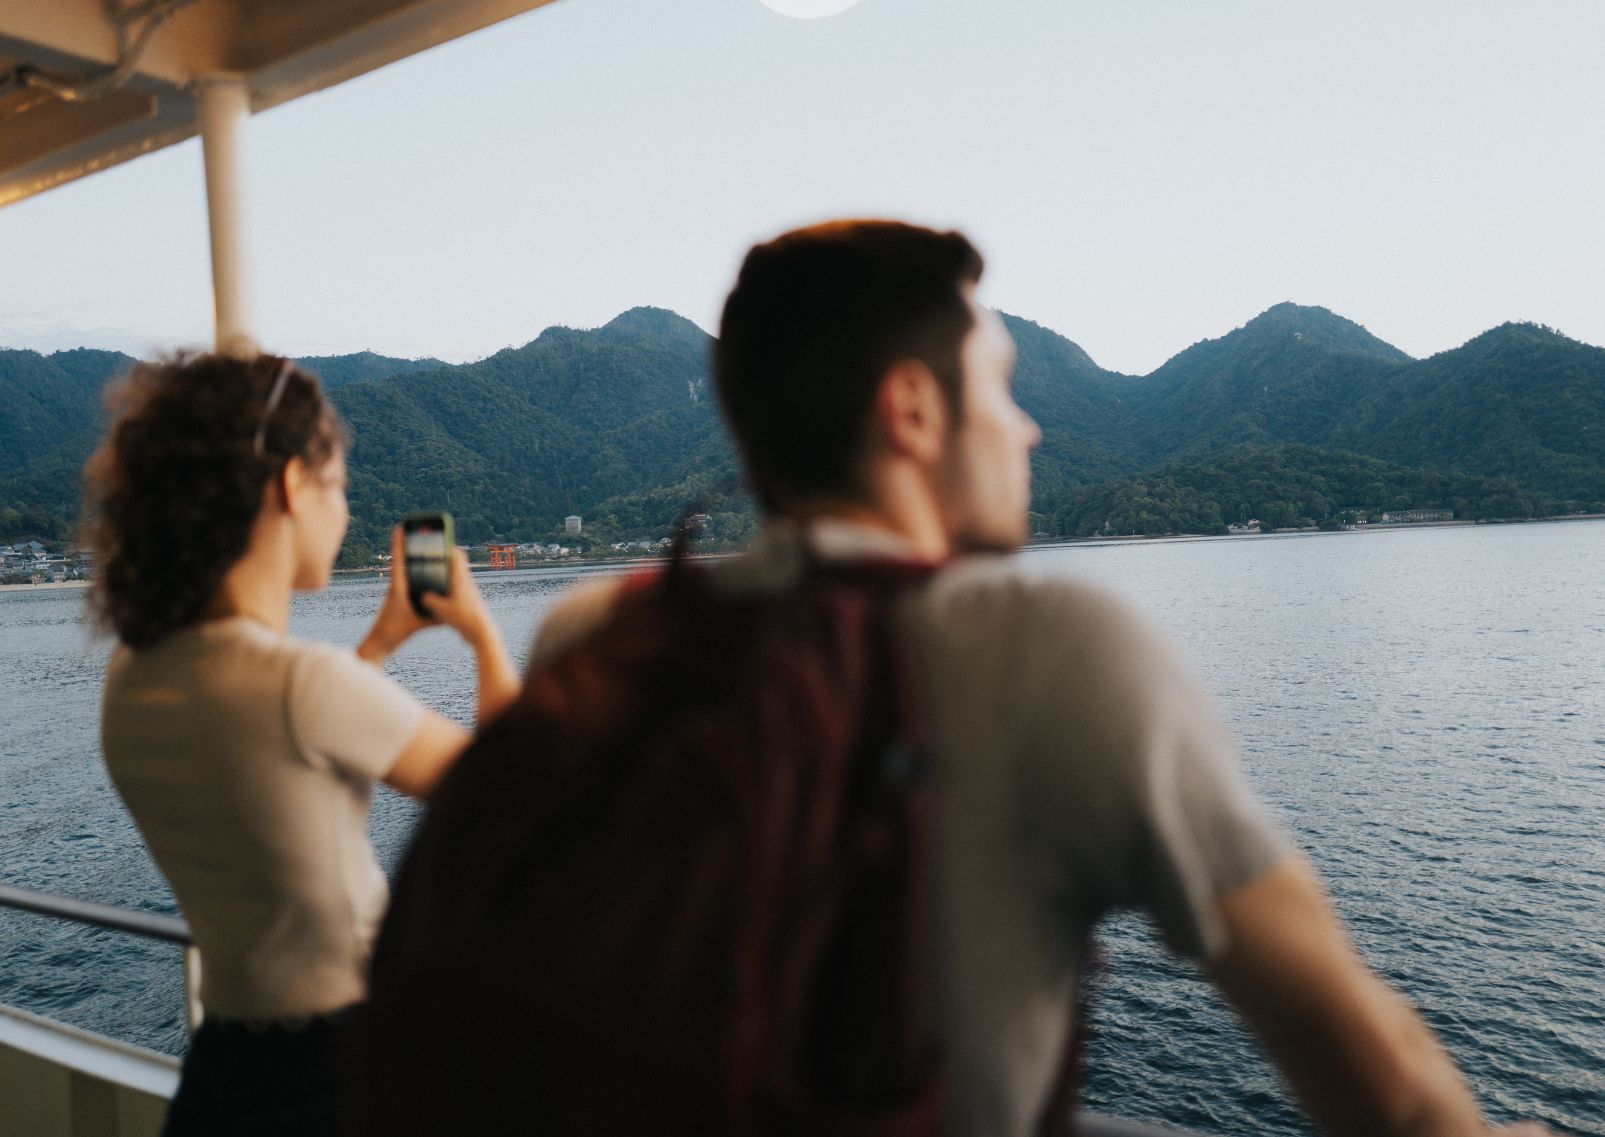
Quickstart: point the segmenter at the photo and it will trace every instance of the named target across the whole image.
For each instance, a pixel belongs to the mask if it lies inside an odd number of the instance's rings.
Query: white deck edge
[[[170,1099],[177,1088],[180,1062],[176,1058],[64,1024],[8,1006],[0,1005],[0,1047],[13,1049],[98,1080],[164,1099]]]

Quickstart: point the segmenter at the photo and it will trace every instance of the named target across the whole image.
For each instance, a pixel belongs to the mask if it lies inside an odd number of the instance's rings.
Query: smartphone
[[[452,516],[447,512],[420,511],[408,513],[402,520],[405,577],[410,600],[418,613],[428,618],[431,614],[422,606],[421,596],[430,591],[445,596],[449,590],[451,556],[455,546]]]

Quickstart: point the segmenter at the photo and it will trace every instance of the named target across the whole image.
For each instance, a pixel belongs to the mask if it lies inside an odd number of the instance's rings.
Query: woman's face
[[[296,554],[296,574],[292,585],[296,590],[307,591],[320,589],[328,584],[332,568],[341,548],[349,519],[346,464],[343,449],[337,449],[321,467],[307,467],[302,496],[303,502],[295,517]]]

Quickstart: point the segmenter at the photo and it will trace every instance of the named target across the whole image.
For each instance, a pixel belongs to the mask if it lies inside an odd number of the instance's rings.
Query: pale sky
[[[639,303],[674,309],[712,331],[736,264],[748,244],[796,224],[837,215],[889,215],[966,230],[988,257],[985,301],[1066,334],[1108,368],[1143,374],[1193,342],[1220,335],[1281,300],[1329,307],[1417,357],[1445,350],[1505,320],[1534,320],[1605,346],[1605,3],[1600,0],[1209,0],[864,0],[831,19],[790,19],[753,0],[560,0],[550,6],[253,119],[248,127],[256,329],[265,348],[302,355],[364,350],[465,361],[529,341],[548,325],[595,326]],[[0,345],[50,350],[84,344],[140,352],[210,339],[210,297],[199,145],[191,141],[0,211]]]

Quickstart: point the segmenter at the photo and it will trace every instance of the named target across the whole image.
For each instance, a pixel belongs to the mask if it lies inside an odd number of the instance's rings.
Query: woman
[[[373,781],[427,797],[468,739],[464,729],[419,704],[376,666],[413,634],[436,620],[455,629],[476,653],[481,721],[512,700],[518,677],[458,551],[447,597],[426,596],[433,621],[416,615],[402,581],[399,531],[393,536],[391,584],[372,628],[356,653],[286,635],[292,594],[326,586],[347,525],[344,429],[315,378],[286,359],[190,355],[136,368],[117,393],[114,422],[86,470],[89,528],[101,571],[91,597],[121,642],[108,667],[101,737],[110,775],[180,904],[201,954],[204,1023],[193,1038],[165,1134],[333,1133],[335,1033],[343,1011],[364,998],[367,956],[387,898],[387,887],[365,832]]]

